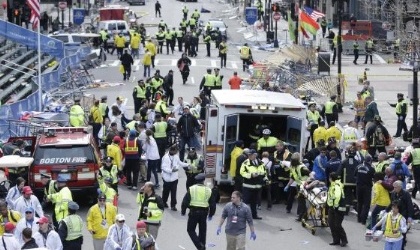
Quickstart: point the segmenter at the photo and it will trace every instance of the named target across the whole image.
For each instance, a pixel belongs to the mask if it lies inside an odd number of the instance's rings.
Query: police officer
[[[207,69],[207,74],[204,75],[200,84],[200,92],[203,91],[204,91],[207,96],[210,97],[211,93],[211,90],[214,88],[216,79],[215,78],[213,74],[211,69]]]
[[[271,134],[271,130],[267,128],[262,131],[263,136],[257,141],[257,149],[260,154],[265,151],[269,152],[271,156],[273,154],[276,149],[275,148],[279,140],[275,137],[274,136],[270,136]]]
[[[144,81],[145,80],[139,80],[138,83],[138,85],[134,87],[133,92],[134,108],[134,113],[139,113],[139,109],[140,111],[142,101],[146,99],[146,87]]]
[[[243,70],[245,73],[245,70],[249,68],[250,60],[252,57],[251,49],[250,48],[246,42],[241,48],[239,51],[240,55],[240,58],[243,62]]]
[[[195,9],[191,16],[191,18],[195,19],[197,21],[197,23],[200,17],[200,12],[196,9]]]
[[[46,204],[47,197],[49,194],[53,194],[59,191],[58,190],[58,189],[56,180],[52,180],[50,175],[43,173],[41,173],[41,182],[44,186],[44,195],[42,204],[44,208]]]
[[[75,97],[74,99],[74,103],[70,109],[70,114],[69,112],[70,119],[69,117],[70,122],[70,126],[75,127],[81,127],[85,125],[85,114],[83,109],[80,105],[80,99],[79,97]]]
[[[358,166],[355,174],[356,176],[357,204],[358,222],[365,225],[370,207],[371,201],[371,195],[373,178],[375,170],[372,166],[372,156],[366,155],[363,163]]]
[[[203,173],[196,175],[195,179],[197,183],[189,188],[186,194],[183,199],[182,206],[181,214],[184,216],[186,213],[186,209],[189,208],[190,209],[187,226],[187,231],[196,248],[200,250],[206,249],[206,242],[207,220],[211,221],[214,214],[216,210],[216,202],[215,195],[210,188],[203,184],[206,177],[207,176]],[[199,233],[197,236],[196,229],[197,224],[199,227]]]
[[[394,107],[395,107],[395,111],[397,116],[397,129],[396,134],[392,137],[400,137],[403,129],[405,133],[408,133],[408,130],[407,125],[405,121],[407,115],[408,109],[408,104],[406,100],[405,101],[404,96],[401,92],[397,94],[398,101],[395,105],[393,104],[389,104]]]
[[[181,20],[180,25],[180,29],[183,33],[183,35],[185,35],[187,31],[187,26],[189,25],[189,21],[187,21],[187,17],[185,17]]]
[[[183,17],[185,20],[188,16],[188,14],[189,10],[186,6],[185,4],[182,9]]]
[[[339,179],[337,174],[333,172],[330,174],[329,179],[331,184],[328,191],[327,203],[328,207],[328,223],[332,233],[333,241],[328,245],[339,245],[343,247],[348,244],[346,233],[342,226],[342,222],[344,218],[344,211],[341,211],[340,206],[340,200],[343,199],[343,185]]]
[[[219,68],[215,68],[214,71],[214,73],[215,85],[213,89],[222,89],[222,84],[223,86],[222,82],[224,77],[223,75],[220,75],[220,70]]]
[[[207,56],[206,54],[207,58],[208,57],[212,56],[210,54],[211,41],[211,37],[210,32],[206,32],[203,36],[204,42],[206,45]]]
[[[110,178],[112,179],[111,186],[117,193],[118,191],[118,169],[117,165],[113,164],[113,158],[109,156],[104,158],[102,162],[102,166],[99,170],[97,177],[99,183],[104,182],[106,178]]]
[[[63,244],[63,250],[81,250],[83,242],[83,236],[82,232],[83,228],[83,221],[80,216],[75,213],[79,210],[79,206],[76,202],[70,201],[68,204],[68,215],[59,223],[58,233]]]
[[[150,182],[146,182],[139,192],[137,196],[136,201],[140,206],[139,210],[138,221],[144,220],[147,225],[147,232],[153,236],[156,239],[158,235],[158,231],[161,224],[164,208],[164,203],[161,197],[155,193],[154,183]]]
[[[47,197],[47,201],[50,201],[55,205],[54,210],[55,214],[55,218],[53,218],[53,220],[55,227],[58,227],[58,223],[66,217],[67,217],[68,213],[68,202],[73,201],[72,196],[72,194],[70,190],[67,186],[67,180],[60,176],[59,176],[57,180],[57,186],[59,190],[57,193],[49,194]]]
[[[125,162],[124,171],[127,178],[127,183],[128,189],[137,190],[137,186],[139,174],[140,166],[140,160],[142,153],[142,145],[141,141],[137,137],[137,131],[133,129],[129,131],[129,136],[126,138],[124,148],[124,154]]]
[[[105,118],[108,118],[109,108],[107,104],[107,96],[102,96],[101,99],[101,103],[99,105],[99,109],[103,117],[103,120],[105,120]]]
[[[202,156],[197,154],[197,153],[194,147],[189,147],[187,156],[184,160],[185,163],[189,164],[189,167],[184,168],[185,171],[187,176],[186,187],[187,190],[193,185],[196,183],[195,178],[198,174],[203,172],[204,168],[204,161]]]
[[[356,65],[357,65],[357,61],[359,57],[359,45],[358,40],[357,38],[353,44],[354,59],[353,63]]]
[[[179,27],[177,31],[176,32],[176,39],[178,44],[178,48],[179,52],[182,52],[183,38],[184,36],[183,27]]]
[[[356,148],[350,145],[347,149],[345,154],[346,156],[341,165],[341,166],[337,172],[338,176],[340,176],[342,181],[343,181],[344,187],[344,194],[346,202],[346,205],[349,206],[353,205],[353,202],[356,196],[356,181],[355,176],[354,174],[357,168],[361,163],[361,162],[356,159],[355,160],[356,152]]]
[[[308,110],[306,116],[308,124],[308,130],[310,131],[311,147],[311,148],[315,148],[315,142],[313,136],[313,134],[318,125],[321,120],[321,116],[316,108],[316,103],[313,102],[308,104]],[[309,142],[309,138],[306,147],[306,151],[308,151]]]
[[[163,29],[161,27],[158,32],[157,34],[156,32],[156,38],[158,43],[157,50],[157,54],[162,54],[163,52],[163,46],[165,39],[165,34]]]
[[[366,41],[365,46],[366,55],[364,64],[367,64],[368,60],[369,56],[370,57],[370,61],[372,65],[372,58],[373,48],[374,44],[372,38],[370,38]]]
[[[167,132],[168,132],[170,128],[165,120],[162,119],[162,115],[158,113],[157,113],[155,117],[155,122],[152,126],[151,129],[154,133],[154,137],[159,151],[160,159],[164,156],[166,148],[167,148]],[[159,164],[158,171],[160,170],[160,165],[162,164]]]
[[[169,28],[165,31],[165,33],[166,47],[167,51],[167,55],[169,55],[169,51],[171,47],[173,36],[173,34]],[[173,51],[172,49],[172,53],[173,55]]]
[[[418,191],[420,190],[420,145],[417,141],[411,145],[415,148],[411,151],[406,163],[407,165],[411,163],[411,167],[413,174],[415,185],[412,191],[412,196],[415,200],[417,192]]]
[[[226,43],[226,38],[222,38],[222,42],[220,43],[218,47],[219,51],[220,63],[221,64],[220,67],[221,68],[225,67],[226,69],[226,63],[227,53],[228,47]]]
[[[252,213],[253,219],[261,220],[262,218],[257,215],[257,202],[261,188],[267,178],[265,169],[263,163],[257,159],[257,153],[254,149],[250,150],[248,155],[248,159],[243,162],[241,166],[240,173],[243,178],[243,184],[244,202],[250,205]]]
[[[336,95],[332,95],[330,98],[330,100],[326,102],[321,112],[325,117],[326,121],[327,124],[331,124],[329,123],[333,121],[336,122],[338,121],[338,106],[336,102]]]
[[[155,94],[163,84],[164,81],[163,78],[160,77],[159,74],[155,74],[153,78],[151,78],[150,83],[151,88],[152,92],[151,95],[153,99],[155,95]]]

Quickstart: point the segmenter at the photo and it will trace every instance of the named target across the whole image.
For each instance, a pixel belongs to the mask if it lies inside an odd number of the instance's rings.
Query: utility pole
[[[339,112],[343,112],[342,108],[341,95],[342,93],[341,84],[343,80],[342,69],[342,59],[341,55],[342,51],[342,20],[343,4],[343,0],[339,0],[337,1],[338,7],[338,29],[337,46],[336,51],[337,55],[338,67],[338,74],[337,95],[337,103]]]

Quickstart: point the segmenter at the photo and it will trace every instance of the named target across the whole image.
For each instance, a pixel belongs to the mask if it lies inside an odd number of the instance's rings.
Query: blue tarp
[[[0,35],[7,39],[26,46],[34,50],[38,50],[38,39],[37,37],[38,33],[32,31],[19,26],[12,23],[7,22],[3,20],[0,20]],[[45,53],[60,59],[64,58],[64,45],[62,41],[43,35],[41,35],[41,52]]]

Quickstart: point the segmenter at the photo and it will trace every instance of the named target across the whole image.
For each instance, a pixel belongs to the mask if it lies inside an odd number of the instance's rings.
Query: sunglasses
[[[24,213],[26,214],[32,214],[33,212],[28,211],[26,212]]]
[[[124,223],[126,221],[124,220],[120,221],[117,222],[119,223]]]
[[[101,202],[107,201],[106,200],[106,199],[97,199]]]

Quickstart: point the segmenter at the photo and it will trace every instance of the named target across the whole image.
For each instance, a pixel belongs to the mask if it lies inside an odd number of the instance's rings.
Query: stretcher
[[[306,213],[303,217],[301,222],[302,226],[311,230],[312,235],[315,235],[316,227],[328,227],[326,212],[326,206],[328,190],[327,186],[320,186],[314,185],[314,187],[310,187],[307,182],[303,182],[300,188],[300,193],[306,200],[306,205],[307,209]]]

